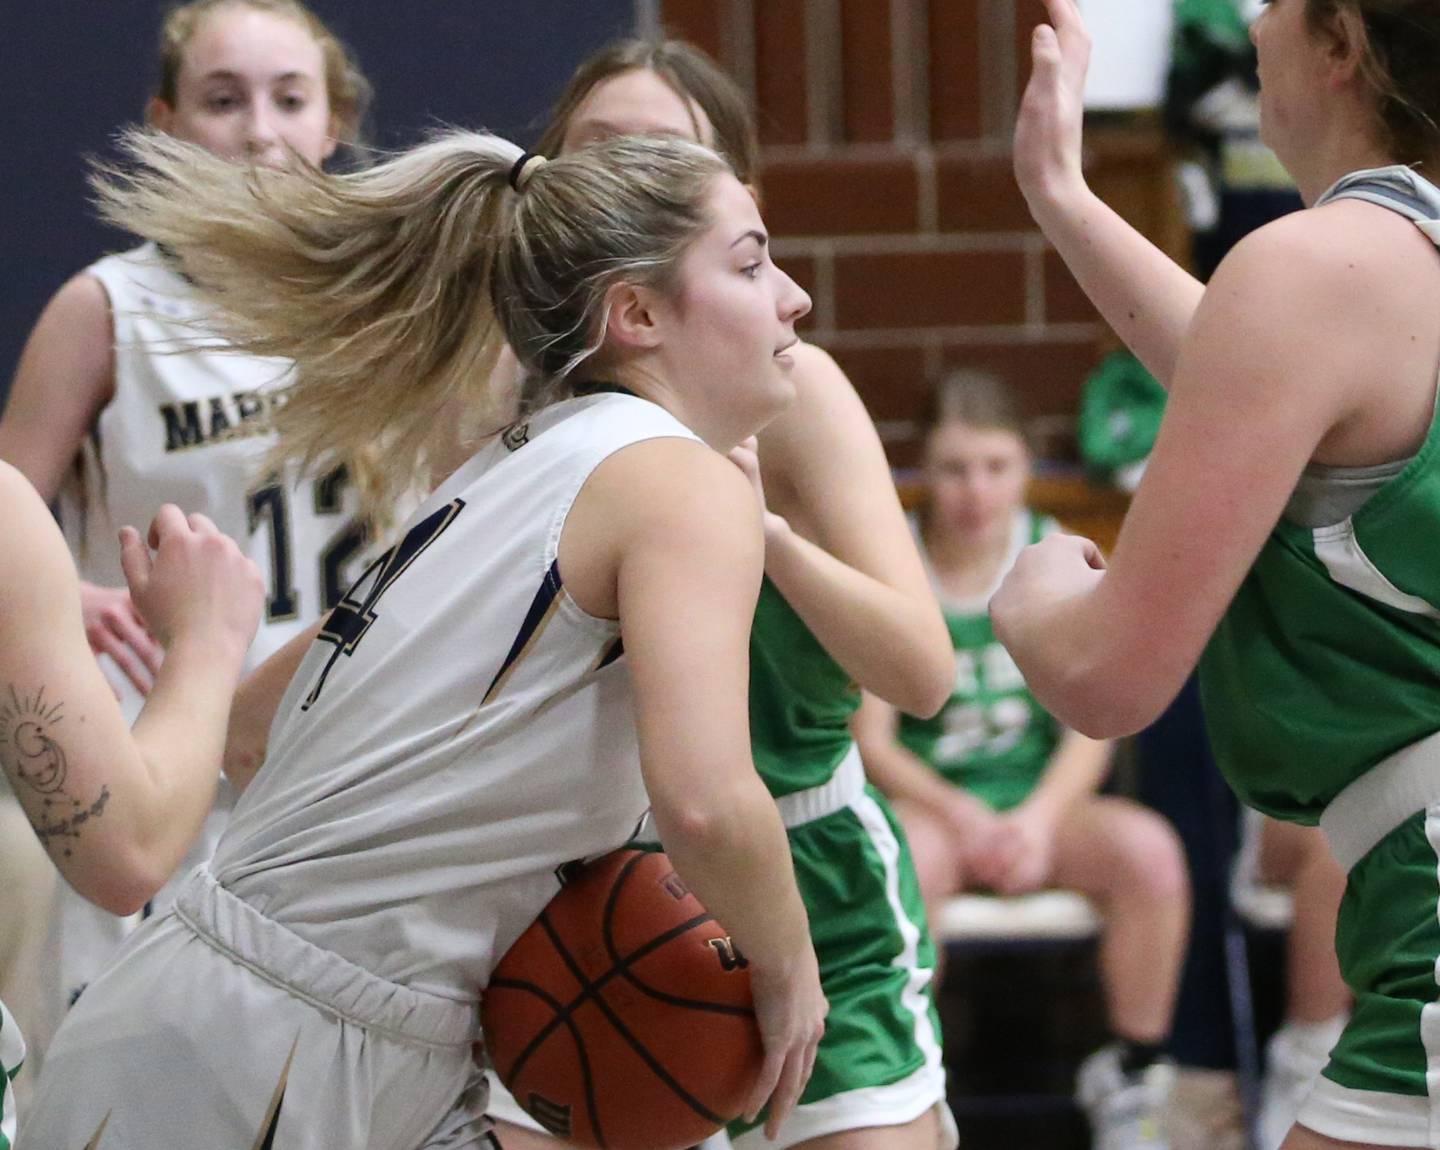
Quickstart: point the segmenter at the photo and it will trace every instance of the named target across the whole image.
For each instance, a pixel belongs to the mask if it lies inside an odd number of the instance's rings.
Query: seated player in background
[[[1100,959],[1114,1043],[1091,1056],[1080,1070],[1079,1091],[1101,1146],[1152,1146],[1171,1076],[1160,1058],[1168,1032],[1188,930],[1189,894],[1183,857],[1174,832],[1159,816],[1129,800],[1096,793],[1112,760],[1113,745],[1065,729],[1039,705],[990,627],[988,601],[1021,548],[1060,528],[1024,505],[1031,459],[1013,401],[1002,383],[986,375],[958,371],[938,386],[924,450],[925,501],[917,520],[917,536],[957,652],[957,676],[950,701],[934,719],[914,719],[868,693],[853,725],[869,776],[893,801],[910,842],[924,898],[932,913],[948,896],[976,887],[1009,895],[1055,886],[1080,891],[1097,904],[1106,919]]]

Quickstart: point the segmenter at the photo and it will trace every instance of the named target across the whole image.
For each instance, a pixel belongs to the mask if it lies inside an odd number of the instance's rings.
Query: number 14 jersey
[[[640,772],[630,681],[617,622],[586,614],[566,592],[556,553],[567,515],[585,480],[606,457],[631,444],[659,437],[696,438],[662,408],[630,395],[609,393],[562,401],[490,441],[419,508],[394,548],[372,564],[329,618],[290,684],[271,731],[266,763],[239,801],[211,865],[221,885],[303,939],[387,980],[446,997],[474,999],[492,966],[559,888],[556,872],[564,863],[621,847],[649,806]]]

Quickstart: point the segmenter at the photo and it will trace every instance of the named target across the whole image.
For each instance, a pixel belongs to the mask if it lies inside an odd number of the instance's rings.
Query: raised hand
[[[1014,167],[1018,184],[1034,212],[1078,185],[1084,185],[1081,163],[1084,106],[1083,95],[1092,44],[1075,0],[1045,0],[1051,23],[1037,25],[1032,38],[1032,73],[1022,98],[1014,136]]]

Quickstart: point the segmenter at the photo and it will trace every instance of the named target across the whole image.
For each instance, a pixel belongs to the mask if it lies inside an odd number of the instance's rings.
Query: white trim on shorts
[[[957,1150],[959,1139],[954,1119],[944,1098],[945,1079],[943,1070],[935,1070],[927,1065],[901,1081],[884,1086],[860,1088],[797,1107],[773,1142],[766,1137],[762,1126],[731,1139],[735,1150],[785,1150],[813,1139],[853,1130],[906,1125],[934,1108],[939,1134],[936,1150]]]
[[[826,783],[778,797],[774,801],[786,829],[791,830],[836,813],[851,806],[856,799],[863,796],[866,779],[858,746],[852,743]],[[632,841],[646,845],[658,845],[659,839],[651,812],[647,812]]]
[[[862,1087],[798,1106],[773,1140],[766,1139],[761,1127],[732,1139],[736,1150],[782,1150],[819,1137],[850,1130],[905,1125],[935,1107],[939,1129],[939,1150],[956,1150],[958,1134],[946,1100],[945,1079],[940,1038],[935,1029],[926,991],[934,976],[933,969],[919,967],[920,928],[907,915],[899,891],[901,847],[880,807],[863,789],[847,805],[862,825],[884,868],[886,896],[903,946],[891,964],[909,970],[909,978],[900,999],[914,1018],[914,1041],[925,1057],[925,1064],[901,1081],[882,1086]]]
[[[1339,1141],[1394,1147],[1433,1147],[1440,1145],[1429,1137],[1432,1121],[1430,1100],[1426,1098],[1347,1088],[1320,1076],[1297,1115],[1296,1124],[1314,1132]]]
[[[853,742],[827,782],[818,786],[778,797],[775,801],[786,829],[793,829],[821,819],[853,805],[864,794],[865,778],[863,764],[857,747]]]
[[[1297,1123],[1317,1133],[1338,1140],[1386,1146],[1440,1148],[1440,1002],[1431,1001],[1421,1008],[1420,1037],[1426,1056],[1426,1096],[1397,1094],[1348,1088],[1322,1076],[1317,1081],[1297,1115]],[[1437,857],[1436,915],[1440,922],[1440,803],[1426,807],[1425,835]],[[1437,960],[1435,978],[1440,992],[1440,960]],[[1415,747],[1434,742],[1434,736]]]
[[[1320,816],[1319,824],[1341,868],[1347,873],[1392,831],[1413,815],[1440,802],[1440,731],[1405,747],[1383,759],[1350,783],[1330,802]]]

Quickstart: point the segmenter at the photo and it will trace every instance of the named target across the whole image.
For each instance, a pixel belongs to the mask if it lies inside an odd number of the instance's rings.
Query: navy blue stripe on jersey
[[[503,663],[486,692],[482,704],[489,701],[496,694],[527,648],[542,632],[559,600],[563,587],[557,559],[548,570],[529,608],[513,643]]]
[[[393,584],[450,525],[467,504],[457,497],[408,530],[401,542],[374,561],[330,613],[316,640],[332,643],[335,647],[314,686],[300,707],[305,712],[317,701],[331,671],[341,655],[351,656],[378,616],[378,601]]]
[[[100,1142],[111,1115],[107,1112],[100,1124],[91,1138],[85,1145],[84,1150],[96,1150],[100,1146]]]
[[[595,668],[597,671],[603,669],[624,656],[623,639],[617,637],[603,653]]]

